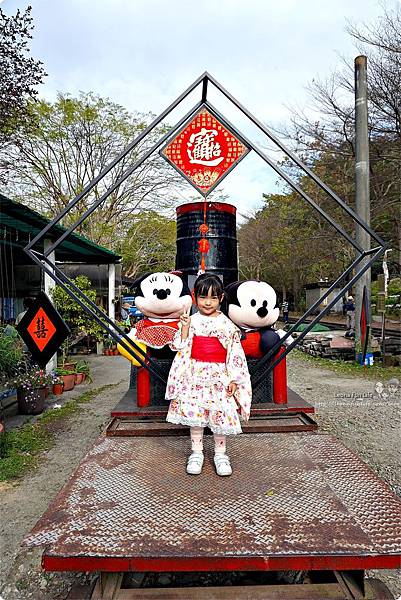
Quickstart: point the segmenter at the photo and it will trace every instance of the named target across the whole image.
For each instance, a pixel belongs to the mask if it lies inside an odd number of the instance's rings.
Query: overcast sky
[[[53,101],[58,91],[76,94],[80,91],[91,91],[117,102],[132,111],[161,113],[190,83],[207,70],[243,104],[263,122],[273,124],[287,121],[289,113],[286,105],[305,106],[308,102],[305,86],[315,77],[325,78],[340,62],[339,55],[354,57],[358,54],[345,30],[347,20],[372,23],[383,12],[377,0],[207,0],[201,1],[157,0],[32,0],[25,2],[15,0],[3,0],[1,7],[9,15],[32,4],[35,28],[31,45],[33,57],[43,61],[48,75],[40,89],[41,96]],[[261,206],[262,193],[276,191],[276,175],[251,152],[222,183],[224,190],[242,213]],[[241,117],[214,94],[213,101],[230,120],[259,143],[263,143],[262,137],[253,133]],[[195,190],[188,184],[183,199],[196,194]],[[173,114],[169,121],[172,125],[185,111]],[[199,91],[184,108],[195,103],[199,97]],[[398,0],[388,0],[390,6]]]

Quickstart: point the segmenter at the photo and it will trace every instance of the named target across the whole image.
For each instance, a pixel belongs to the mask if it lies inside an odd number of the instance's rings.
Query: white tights
[[[192,452],[202,454],[203,452],[203,437],[204,427],[191,427],[190,432]],[[222,435],[214,434],[215,454],[226,454],[226,436]]]

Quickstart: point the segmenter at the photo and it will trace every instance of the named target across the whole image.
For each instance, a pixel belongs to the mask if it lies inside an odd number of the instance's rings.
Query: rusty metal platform
[[[205,441],[205,466],[201,476],[189,476],[184,472],[189,439],[182,436],[115,438],[102,435],[34,528],[24,541],[27,546],[44,546],[42,563],[45,570],[112,571],[295,570],[399,568],[401,564],[401,502],[384,483],[355,455],[332,436],[313,433],[251,433],[229,438],[229,451],[234,471],[231,477],[219,478],[212,467],[212,441],[209,435]]]
[[[312,414],[315,412],[314,406],[306,401],[298,394],[291,389],[287,387],[288,402],[285,404],[277,404],[270,402],[253,404],[251,408],[251,416],[273,414],[282,414],[288,412],[300,412]],[[148,415],[157,417],[166,416],[168,408],[168,402],[165,402],[164,405],[151,405],[147,407],[138,407],[134,398],[132,389],[129,389],[114,408],[112,410],[110,415],[113,417],[143,416]]]

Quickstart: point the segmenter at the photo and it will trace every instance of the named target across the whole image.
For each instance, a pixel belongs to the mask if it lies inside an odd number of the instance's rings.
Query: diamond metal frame
[[[271,167],[324,218],[355,248],[357,255],[355,259],[315,304],[310,307],[277,344],[261,359],[252,377],[252,383],[255,388],[260,385],[266,372],[272,370],[303,338],[343,295],[384,252],[386,248],[385,242],[336,194],[310,169],[217,81],[206,71],[199,77],[139,135],[131,143],[128,147],[95,178],[51,221],[42,230],[24,249],[27,254],[99,323],[112,338],[120,342],[130,355],[135,356],[130,346],[132,344],[140,354],[139,362],[161,380],[165,382],[157,367],[157,361],[149,356],[138,346],[110,319],[102,312],[49,260],[49,255],[128,177],[167,140],[172,138],[185,122],[189,120],[203,104],[234,132]],[[242,134],[237,133],[235,128],[207,101],[207,93],[209,82],[238,109],[271,141],[348,214],[378,245],[366,251],[348,234],[320,207],[310,198],[308,194],[262,151]],[[200,101],[147,151],[144,155],[125,171],[117,181],[96,201],[51,245],[42,253],[33,250],[34,245],[44,239],[45,235],[84,197],[88,194],[97,183],[175,109],[192,92],[197,88],[202,83],[202,96]],[[310,322],[293,343],[286,347],[277,360],[268,363],[280,346],[295,330],[334,290],[355,267],[359,267],[358,271],[352,278],[315,318]],[[363,266],[359,264],[365,259]]]

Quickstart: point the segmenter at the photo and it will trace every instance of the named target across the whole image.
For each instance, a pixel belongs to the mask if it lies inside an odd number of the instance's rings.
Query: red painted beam
[[[287,404],[288,399],[287,396],[287,379],[286,362],[286,358],[281,360],[281,361],[273,370],[273,402],[276,404]],[[282,346],[278,353],[274,356],[272,360],[275,361],[285,350]]]
[[[42,566],[45,571],[71,571],[84,572],[88,571],[123,572],[135,571],[142,572],[207,571],[266,571],[289,570],[353,570],[376,569],[397,569],[401,567],[401,555],[370,555],[358,556],[336,555],[314,556],[246,557],[239,558],[233,557],[213,557],[131,558],[85,557],[59,557],[42,554]]]
[[[142,367],[138,368],[137,375],[137,403],[138,407],[146,407],[150,405],[150,376],[149,372],[146,368]]]

